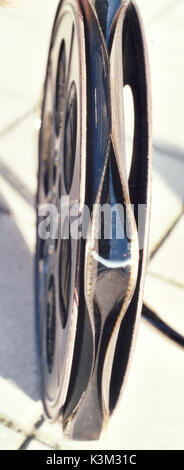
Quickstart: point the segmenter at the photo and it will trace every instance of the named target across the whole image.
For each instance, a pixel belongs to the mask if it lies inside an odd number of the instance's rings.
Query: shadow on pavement
[[[39,369],[35,343],[34,306],[33,271],[34,267],[34,257],[30,252],[21,234],[14,218],[5,211],[0,212],[0,223],[1,227],[0,236],[0,258],[1,262],[0,279],[0,309],[1,313],[0,344],[0,375],[4,378],[14,382],[28,395],[34,400],[40,399],[39,376]],[[6,209],[6,204],[0,197],[1,206]]]

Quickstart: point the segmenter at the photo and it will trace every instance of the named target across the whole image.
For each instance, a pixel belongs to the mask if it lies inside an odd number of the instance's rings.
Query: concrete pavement
[[[33,261],[35,233],[35,220],[34,201],[36,186],[37,160],[37,135],[35,129],[36,115],[42,90],[50,33],[57,4],[57,0],[26,0],[17,10],[0,10],[0,53],[1,63],[0,86],[0,215],[1,226],[0,237],[0,316],[1,320],[0,339],[0,449],[102,449],[184,449],[184,371],[183,367],[184,351],[160,335],[142,319],[139,332],[136,349],[126,389],[121,403],[110,424],[108,433],[104,440],[96,443],[81,443],[64,441],[59,424],[51,425],[44,421],[40,397],[39,370],[35,351],[33,281]],[[181,46],[184,37],[182,21],[184,6],[182,1],[163,0],[162,4],[148,0],[138,0],[145,24],[150,58],[153,95],[154,162],[153,185],[153,202],[150,243],[150,252],[154,255],[149,265],[145,293],[145,301],[182,333],[184,333],[184,277],[183,273],[184,257],[183,235],[184,231],[183,203],[184,199],[183,115],[184,97],[182,90],[184,74]]]

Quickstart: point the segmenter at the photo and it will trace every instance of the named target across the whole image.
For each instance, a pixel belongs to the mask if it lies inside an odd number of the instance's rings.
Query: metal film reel
[[[126,379],[141,310],[146,265],[150,207],[151,141],[151,119],[148,63],[144,35],[139,12],[134,2],[88,1],[63,0],[59,5],[52,36],[48,62],[42,113],[42,124],[40,134],[40,151],[38,193],[38,229],[36,267],[36,296],[37,328],[40,342],[43,400],[46,416],[52,420],[60,417],[66,434],[75,439],[98,439],[116,406]],[[74,214],[82,217],[84,205],[88,207],[90,218],[87,237],[73,238],[69,230],[68,238],[63,237],[65,227],[64,206],[58,214],[62,197],[68,197],[70,209],[77,202],[78,212]],[[134,105],[134,134],[131,166],[129,176],[126,163],[125,144],[123,87],[127,84],[131,88]],[[51,204],[58,209],[53,218],[59,219],[60,237],[50,236],[45,240],[40,237],[40,226],[45,227],[47,216],[46,210]],[[107,228],[103,217],[99,219],[98,208],[108,206],[114,214]],[[141,222],[141,234],[139,228],[139,205],[144,206],[144,216]],[[71,210],[69,220],[71,225],[74,217]],[[40,212],[46,204],[45,212]],[[117,219],[119,234],[117,238]]]

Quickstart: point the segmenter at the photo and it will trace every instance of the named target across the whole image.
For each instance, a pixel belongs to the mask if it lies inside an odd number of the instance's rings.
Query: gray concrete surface
[[[40,398],[39,371],[35,349],[33,299],[33,262],[35,231],[34,199],[36,187],[37,157],[37,135],[35,130],[36,114],[42,90],[50,32],[57,4],[57,0],[26,0],[17,10],[0,10],[0,57],[1,63],[0,86],[0,256],[1,263],[0,278],[0,316],[1,320],[0,339],[0,449],[47,449],[51,448],[68,449],[124,449],[184,449],[184,408],[183,404],[184,386],[184,351],[160,335],[142,319],[131,370],[122,401],[110,424],[105,440],[95,443],[81,443],[64,441],[59,424],[51,425],[45,422]],[[183,118],[184,96],[182,91],[184,75],[182,48],[184,38],[183,25],[184,3],[178,0],[166,0],[162,1],[138,0],[145,24],[149,49],[153,95],[154,162],[153,183],[153,201],[150,246],[150,253],[155,253],[149,265],[144,298],[148,304],[184,334],[184,278],[183,274],[184,256],[183,234],[184,230],[183,204],[184,196],[183,174],[184,166]]]

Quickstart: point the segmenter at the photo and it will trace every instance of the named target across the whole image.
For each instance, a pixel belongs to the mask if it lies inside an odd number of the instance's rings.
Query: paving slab
[[[61,424],[59,423],[50,424],[49,422],[45,421],[44,422],[44,423],[40,426],[35,435],[38,440],[41,441],[45,444],[55,449],[63,449],[63,434]]]
[[[35,425],[40,419],[42,412],[42,406],[40,401],[34,401],[31,397],[18,387],[16,383],[9,379],[5,379],[0,376],[1,401],[0,399],[0,422],[1,422],[8,427],[23,433],[27,435],[31,434],[33,430]]]
[[[42,443],[36,440],[37,439],[32,439],[29,443],[25,450],[55,450],[50,447],[46,446]]]
[[[181,194],[183,191],[181,181],[184,167],[183,163],[176,161],[176,167],[179,173],[175,172],[175,180],[173,174],[172,185],[169,178],[170,174],[170,158],[165,157],[162,153],[161,155],[156,154],[154,161],[153,169],[152,190],[151,217],[150,231],[149,250],[150,254],[153,252],[181,214],[183,210],[183,200]],[[158,160],[163,159],[162,165],[165,170],[165,174],[160,168],[161,165],[158,165]],[[171,165],[175,167],[174,161],[171,161]]]
[[[19,117],[39,101],[44,79],[51,30],[58,2],[57,0],[31,0],[33,1],[26,0],[16,9],[1,9],[0,20],[0,32],[1,36],[0,49],[1,66],[0,83],[0,99],[2,98],[3,107],[0,112],[0,129],[3,130],[14,120]]]
[[[144,20],[146,24],[150,24],[159,22],[163,15],[165,16],[165,15],[168,11],[168,9],[172,10],[175,6],[175,5],[182,1],[183,0],[163,0],[162,3],[158,2],[156,2],[153,4],[152,0],[138,0],[137,3],[141,11]]]
[[[149,273],[146,278],[146,283],[145,288],[144,299],[146,303],[153,311],[157,312],[160,317],[167,323],[181,334],[184,335],[184,318],[183,314],[184,298],[184,289],[171,282],[168,282],[164,279],[159,276]]]
[[[19,122],[6,133],[1,136],[0,153],[0,173],[31,205],[34,206],[35,202],[35,195],[37,178],[38,146],[38,134],[35,129],[36,113],[30,111],[30,113]]]
[[[150,0],[139,0],[138,2],[144,21],[149,51],[151,75],[153,106],[153,131],[154,141],[166,144],[168,147],[172,145],[182,152],[184,147],[183,124],[182,126],[183,118],[184,96],[182,92],[183,87],[184,71],[182,56],[183,32],[183,26],[184,4],[182,0],[166,0],[162,2],[153,2]]]
[[[184,202],[184,185],[183,180],[184,162],[184,158],[180,155],[175,154],[173,151],[167,153],[167,149],[163,147],[160,151],[154,150],[153,157],[153,170],[163,178],[169,188],[181,199],[182,203]],[[165,198],[163,193],[162,199]],[[169,199],[168,201],[168,207],[169,205]]]
[[[137,346],[124,395],[119,407],[111,421],[106,442],[107,446],[120,449],[184,449],[183,434],[184,410],[182,404],[184,389],[183,356],[183,350],[176,346],[156,332],[146,324],[142,322],[139,332]]]
[[[15,450],[19,449],[19,448],[22,443],[24,439],[24,435],[22,433],[14,431],[14,430],[8,427],[7,427],[0,423],[0,450]]]
[[[171,285],[172,283],[184,288],[184,245],[183,241],[184,237],[184,216],[182,216],[169,236],[165,241],[163,245],[155,255],[149,264],[149,273],[153,274],[158,277],[167,280]]]

